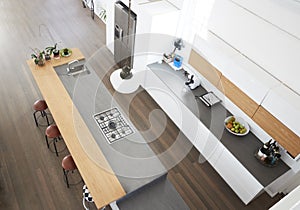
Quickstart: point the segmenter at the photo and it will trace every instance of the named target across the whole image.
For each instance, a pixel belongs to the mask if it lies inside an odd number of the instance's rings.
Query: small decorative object
[[[259,148],[255,154],[255,156],[260,162],[261,163],[269,167],[273,167],[277,165],[277,164],[280,159],[281,155],[279,150],[279,146],[278,146],[276,141],[271,139],[267,142],[261,147]]]
[[[60,51],[56,49],[53,51],[53,58],[55,59],[59,59],[60,57]]]
[[[50,60],[51,58],[52,53],[55,51],[56,51],[57,45],[57,44],[56,42],[54,46],[50,46],[45,48],[45,56],[46,60]]]
[[[60,55],[63,57],[68,57],[72,54],[72,50],[67,48],[63,48],[65,49],[60,50]]]
[[[68,49],[63,49],[63,54],[64,56],[68,56],[70,54]]]
[[[172,57],[176,56],[175,55],[175,53],[176,49],[181,50],[182,47],[184,47],[183,40],[181,38],[177,38],[174,42],[174,49],[172,53],[170,54],[173,55]]]
[[[213,92],[209,92],[207,93],[206,93],[200,96],[197,96],[197,98],[199,98],[206,106],[210,107],[221,102],[221,101]]]
[[[43,66],[45,63],[45,52],[40,50],[36,48],[34,49],[32,49],[34,53],[31,54],[32,59],[33,58],[36,65]]]
[[[181,67],[183,58],[181,57],[182,56],[176,55],[173,62],[175,67],[180,68]]]
[[[175,53],[176,49],[181,50],[182,47],[184,47],[183,40],[181,38],[177,38],[174,42],[174,50],[168,55],[164,53],[163,56],[163,60],[167,63],[171,62],[173,61],[175,57]]]
[[[45,53],[45,59],[46,61],[51,60],[51,55],[47,53]]]
[[[168,63],[172,62],[172,58],[173,59],[171,55],[167,55],[165,52],[163,55],[163,60],[167,63]]]
[[[188,87],[192,90],[196,88],[200,85],[201,81],[200,81],[199,77],[198,77],[195,75],[187,73],[185,73],[188,79],[188,81],[184,83],[186,84],[184,85],[190,86]]]
[[[126,65],[122,67],[122,71],[120,73],[120,77],[123,79],[129,79],[133,76],[131,70],[132,69],[128,66]]]
[[[226,118],[224,122],[224,127],[225,125],[226,130],[233,134],[237,136],[244,136],[248,134],[250,130],[249,124],[245,122],[242,118],[234,116],[230,116]]]

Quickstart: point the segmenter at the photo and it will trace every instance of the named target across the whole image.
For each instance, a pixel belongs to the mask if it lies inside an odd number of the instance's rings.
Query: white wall
[[[208,25],[209,30],[224,41],[244,55],[284,84],[291,89],[300,94],[300,84],[295,78],[300,78],[300,73],[299,69],[300,65],[300,23],[300,4],[293,1],[286,0],[281,2],[268,0],[254,0],[250,1],[238,0],[216,0],[212,12],[210,21]]]
[[[300,1],[290,0],[250,0],[252,1],[244,0],[231,0],[233,2],[258,16],[263,19],[276,26],[282,30],[300,39],[300,29],[299,24],[300,12],[299,14],[300,8]]]

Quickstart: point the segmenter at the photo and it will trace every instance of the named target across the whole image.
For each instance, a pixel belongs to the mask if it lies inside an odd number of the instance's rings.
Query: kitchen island
[[[243,201],[246,205],[248,203],[279,178],[290,171],[290,167],[286,165],[283,161],[279,161],[278,165],[273,168],[266,167],[257,161],[254,155],[258,148],[262,146],[262,142],[251,132],[247,135],[242,137],[233,135],[226,130],[224,126],[224,120],[227,116],[232,115],[221,103],[208,107],[200,100],[196,97],[208,92],[204,88],[200,86],[192,91],[184,84],[187,80],[183,70],[176,71],[167,64],[163,63],[155,63],[148,65],[149,69],[146,74],[145,84],[145,88],[158,104],[167,112],[169,116],[181,129],[203,156],[202,161],[208,161]],[[168,111],[171,98],[179,105],[170,112]],[[180,113],[184,114],[184,118],[180,116]],[[159,87],[159,92],[154,88]],[[182,67],[188,70],[188,66]],[[160,94],[167,92],[169,94]],[[166,100],[168,96],[170,99]]]
[[[54,68],[61,81],[72,100],[74,105],[77,109],[85,122],[98,146],[107,160],[114,173],[120,182],[123,188],[127,194],[147,184],[168,172],[154,153],[140,133],[130,121],[127,115],[127,110],[123,110],[118,104],[97,75],[93,69],[85,60],[79,61],[86,64],[87,71],[74,76],[66,74],[67,64],[59,66]],[[121,123],[109,115],[111,110],[114,112],[117,110],[126,123],[134,132],[125,137],[111,142],[109,140],[114,133],[109,133],[103,134],[95,119],[95,114],[101,117],[101,112],[106,112],[107,117],[112,118],[103,124],[110,122]],[[103,168],[101,161],[98,160],[98,153],[94,153],[93,149],[87,144],[84,137],[78,139],[82,147],[91,160]],[[109,129],[108,123],[104,129]],[[115,133],[115,139],[119,135]],[[121,127],[116,129],[123,129]]]
[[[53,59],[41,67],[36,65],[32,59],[27,61],[27,63],[38,86],[43,97],[46,101],[49,109],[56,123],[60,130],[62,136],[79,170],[81,175],[93,196],[96,206],[100,208],[122,197],[126,194],[118,179],[113,172],[105,157],[94,140],[92,135],[89,130],[72,101],[54,69],[55,66],[59,66],[72,61],[75,59],[84,59],[83,54],[77,49],[72,49],[73,52],[71,56],[56,60]],[[101,161],[101,167],[91,160],[83,149],[80,143],[80,138],[84,137],[85,141],[97,156],[98,160]]]
[[[163,179],[167,171],[136,128],[131,123],[126,114],[118,104],[95,73],[92,67],[87,64],[86,66],[87,70],[81,74],[69,75],[67,71],[68,63],[74,60],[79,60],[84,63],[84,57],[80,51],[75,48],[71,56],[49,61],[42,67],[35,65],[32,59],[27,62],[54,119],[75,162],[82,177],[89,189],[98,208],[100,208],[120,199],[125,199],[136,191],[147,186],[157,179]],[[98,113],[116,108],[134,132],[124,138],[112,143],[107,140],[99,128],[95,117]],[[174,202],[169,202],[169,206],[175,205],[183,209],[187,209],[186,205],[180,196],[168,182],[164,182],[168,187],[169,195],[166,197],[174,199]],[[160,205],[165,206],[164,201]]]

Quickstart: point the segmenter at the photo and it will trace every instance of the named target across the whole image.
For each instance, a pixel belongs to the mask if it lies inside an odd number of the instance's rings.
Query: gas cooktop
[[[117,108],[114,108],[98,113],[93,116],[98,126],[102,132],[109,144],[110,144],[122,139],[127,136],[134,133],[133,129],[132,129],[122,116],[120,112]]]

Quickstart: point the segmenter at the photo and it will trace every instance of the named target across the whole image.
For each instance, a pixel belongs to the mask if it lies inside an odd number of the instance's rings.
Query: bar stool
[[[62,167],[65,180],[68,188],[69,188],[70,184],[69,183],[68,177],[68,173],[71,172],[73,173],[77,168],[77,167],[71,155],[68,155],[64,157],[62,161]]]
[[[61,138],[61,134],[57,126],[55,125],[49,125],[46,129],[45,134],[45,138],[48,149],[50,149],[50,145],[48,139],[48,138],[52,138],[52,140],[54,147],[56,155],[57,157],[58,155],[58,153],[63,151],[66,147],[66,146],[60,151],[57,150],[57,148],[56,143],[63,138]]]
[[[86,202],[91,203],[95,202],[94,201],[86,185],[84,185],[83,188],[83,206],[85,210],[89,210],[90,209],[86,206]],[[106,208],[104,207],[102,208],[100,209],[103,210]]]
[[[47,124],[49,127],[50,123],[46,111],[45,111],[48,107],[45,100],[40,100],[42,99],[38,100],[33,104],[33,109],[35,110],[33,114],[34,119],[37,127],[39,126],[38,119],[40,117],[46,118]],[[40,115],[37,117],[36,115],[39,111]]]

